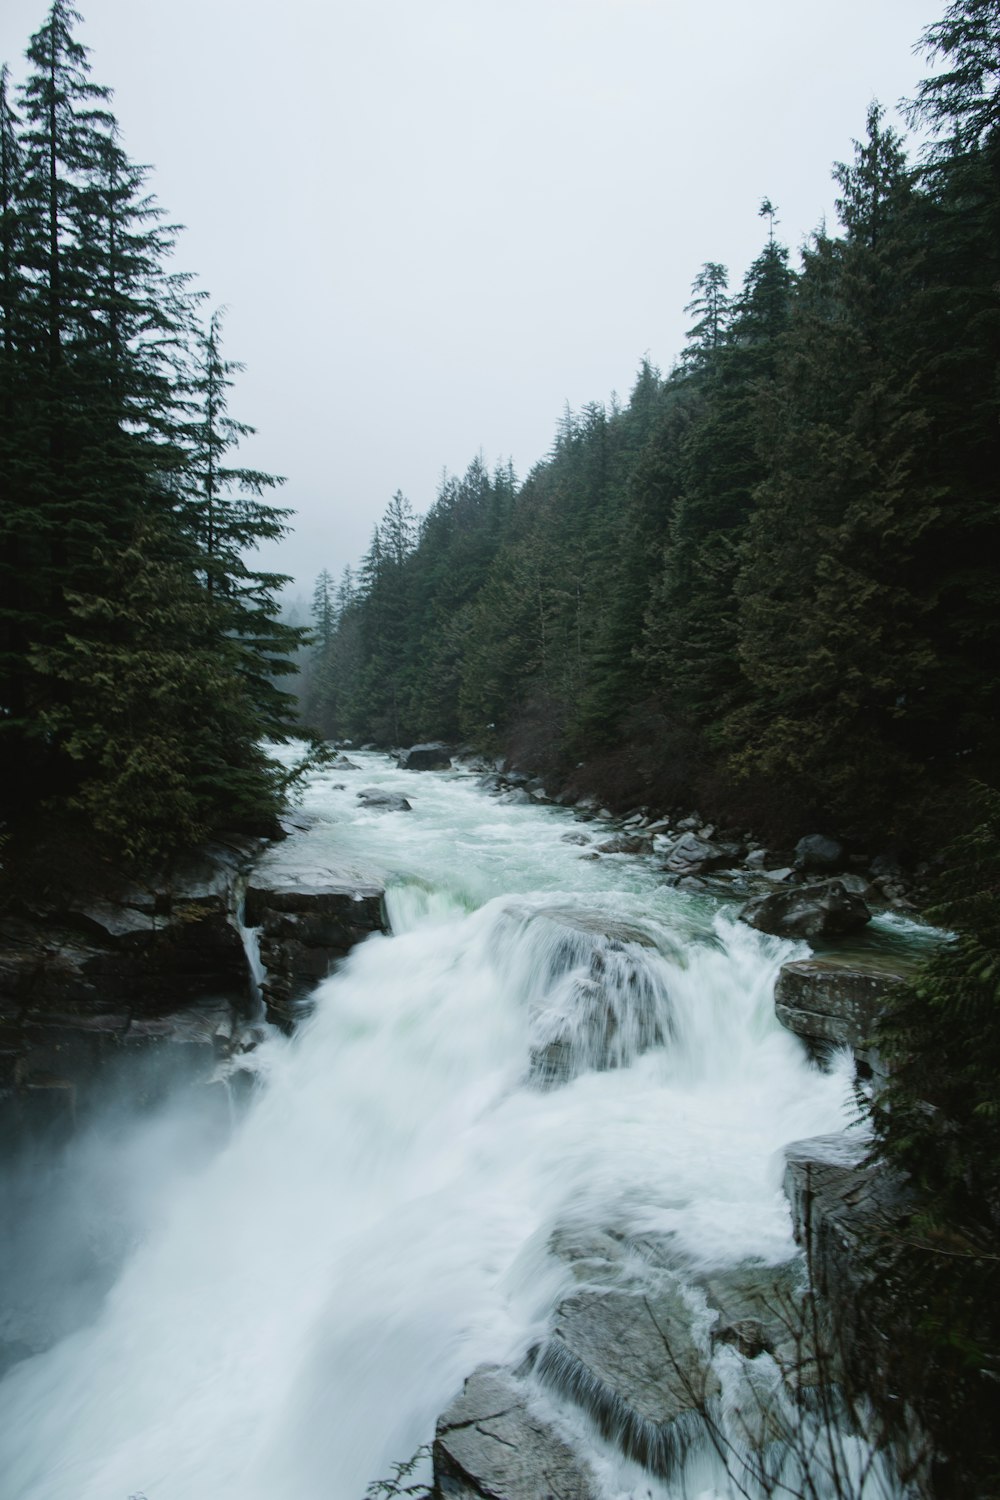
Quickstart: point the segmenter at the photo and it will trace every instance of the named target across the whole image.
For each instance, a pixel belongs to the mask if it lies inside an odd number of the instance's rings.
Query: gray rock
[[[875,1021],[893,990],[906,983],[907,974],[882,967],[829,958],[815,958],[788,963],[781,969],[775,989],[775,1008],[778,1018],[784,1026],[807,1041],[815,1051],[834,1045],[845,1045],[852,1048],[859,1060],[877,1072],[882,1070],[870,1040]]]
[[[798,869],[831,872],[844,865],[846,852],[840,841],[820,834],[804,836],[795,846],[795,864]]]
[[[498,800],[502,803],[509,805],[532,805],[534,801],[533,797],[524,786],[515,786],[501,793]]]
[[[562,1083],[589,1069],[602,1070],[627,1065],[646,1049],[663,1043],[671,1027],[669,1001],[651,937],[643,930],[610,918],[600,911],[554,905],[540,909],[511,904],[505,910],[514,931],[530,925],[539,929],[538,959],[540,971],[531,1017],[531,1079],[543,1088]]]
[[[750,850],[746,856],[744,861],[746,868],[761,870],[765,867],[767,860],[769,856],[766,848],[755,848]]]
[[[540,1381],[581,1407],[607,1439],[617,1445],[626,1456],[662,1478],[670,1478],[702,1426],[702,1412],[714,1403],[720,1391],[716,1376],[691,1331],[691,1313],[676,1285],[665,1285],[634,1293],[625,1290],[579,1291],[562,1302],[555,1313],[550,1334],[538,1352],[535,1369]]]
[[[686,832],[672,847],[665,860],[665,867],[673,873],[681,875],[699,875],[727,864],[731,856],[718,846],[702,839],[691,832]]]
[[[792,867],[785,866],[772,869],[767,869],[761,870],[762,878],[774,884],[778,884],[786,882],[791,878],[794,873]]]
[[[507,1369],[485,1366],[472,1373],[461,1394],[439,1419],[433,1447],[434,1495],[440,1500],[598,1500],[599,1488],[592,1472],[545,1420],[530,1408],[527,1390]]]
[[[813,885],[778,891],[754,898],[740,910],[740,919],[758,930],[781,936],[804,938],[810,940],[835,938],[859,930],[871,920],[871,912],[861,898],[847,892],[840,881],[833,880]]]
[[[329,768],[337,772],[348,771],[352,771],[360,769],[356,763],[350,761],[348,757],[342,754],[338,754],[329,764]]]
[[[630,836],[623,833],[615,835],[610,839],[596,846],[598,852],[604,854],[640,854],[646,852],[648,845],[646,840],[638,836]]]
[[[252,876],[245,894],[246,925],[259,928],[260,955],[266,971],[262,989],[269,1019],[289,1031],[301,1015],[307,997],[331,970],[335,962],[371,933],[388,931],[382,885],[360,879],[338,878],[328,870],[294,872],[264,860]]]
[[[578,845],[585,845],[590,843],[591,839],[589,835],[579,832],[569,832],[561,836],[561,841],[569,844]]]
[[[447,746],[441,742],[429,742],[416,745],[401,753],[398,760],[399,768],[417,770],[451,769],[451,755]]]
[[[412,811],[411,805],[405,797],[387,792],[378,788],[366,788],[357,792],[357,797],[364,807],[382,811]]]

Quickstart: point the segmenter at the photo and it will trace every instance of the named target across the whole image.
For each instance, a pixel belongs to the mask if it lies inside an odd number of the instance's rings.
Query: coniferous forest
[[[597,792],[614,806],[695,804],[717,817],[781,837],[816,822],[866,846],[924,849],[955,824],[969,781],[995,776],[1000,718],[997,476],[1000,472],[1000,113],[997,5],[963,0],[922,41],[941,66],[924,82],[912,112],[931,144],[915,162],[874,103],[850,159],[835,166],[839,226],[816,231],[794,268],[769,201],[762,204],[762,250],[738,285],[714,262],[695,275],[687,347],[666,378],[644,360],[626,405],[594,403],[561,419],[551,452],[519,486],[508,468],[491,472],[476,458],[462,478],[448,478],[419,526],[401,494],[394,496],[356,573],[317,581],[316,641],[305,701],[306,718],[328,734],[392,745],[432,737],[496,748],[528,768]]]
[[[953,1467],[939,1494],[996,1494],[995,1400],[1000,1332],[995,1285],[1000,1198],[1000,494],[1000,0],[955,0],[920,40],[930,68],[909,109],[918,144],[912,157],[876,102],[835,173],[838,223],[820,227],[795,256],[781,240],[780,205],[760,204],[760,252],[741,278],[712,261],[693,274],[686,347],[666,375],[644,358],[628,398],[564,411],[549,452],[525,478],[476,456],[462,476],[447,476],[423,517],[396,491],[357,566],[317,579],[311,633],[281,622],[278,598],[286,577],[253,566],[254,547],[286,533],[291,512],[274,501],[278,478],[240,465],[239,444],[252,431],[228,411],[236,364],[223,353],[222,319],[173,262],[176,233],[124,149],[108,89],[94,82],[70,0],[51,0],[19,89],[0,71],[0,830],[17,852],[42,828],[48,851],[80,835],[142,870],[222,829],[269,830],[293,776],[267,754],[267,743],[307,731],[386,749],[434,738],[504,757],[570,799],[592,792],[613,810],[699,811],[782,847],[816,829],[869,856],[883,850],[944,877],[928,915],[956,934],[889,1001],[876,1036],[889,1080],[870,1108],[875,1149],[919,1194],[883,1289],[917,1406]],[[298,701],[282,685],[308,641]]]
[[[65,0],[55,0],[28,49],[29,76],[16,93],[0,74],[0,470],[0,740],[3,750],[0,817],[22,821],[44,804],[64,818],[76,816],[120,851],[143,860],[190,844],[218,825],[261,824],[281,803],[281,774],[259,745],[285,732],[291,700],[276,684],[302,634],[278,621],[275,594],[285,578],[253,569],[246,552],[285,531],[288,512],[265,498],[279,480],[238,466],[234,451],[248,430],[227,411],[234,365],[223,354],[221,321],[170,262],[175,236],[146,185],[147,169],[128,159],[106,88],[92,81],[86,50],[73,34],[80,17]]]

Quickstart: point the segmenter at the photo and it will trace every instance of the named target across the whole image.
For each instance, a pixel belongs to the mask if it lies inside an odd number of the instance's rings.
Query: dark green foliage
[[[879,1041],[893,1067],[878,1123],[887,1153],[913,1176],[938,1213],[1000,1226],[1000,792],[982,787],[977,790],[978,822],[948,849],[935,904],[927,914],[955,935],[937,949],[912,986],[899,994],[881,1026]]]
[[[0,84],[0,451],[4,497],[0,517],[0,747],[4,760],[2,815],[26,819],[44,798],[85,812],[95,827],[140,859],[168,851],[223,821],[260,822],[274,811],[279,780],[256,746],[261,738],[285,733],[291,700],[274,685],[301,635],[276,621],[275,591],[284,579],[251,569],[246,550],[284,533],[286,512],[261,500],[273,478],[227,465],[227,454],[248,430],[228,416],[225,397],[234,367],[221,357],[218,315],[202,333],[185,278],[168,266],[174,237],[145,186],[146,170],[130,162],[121,145],[108,90],[91,82],[87,53],[72,34],[79,15],[63,0],[54,0],[28,51],[29,72],[15,113],[5,69]]]
[[[623,797],[645,800],[658,788],[778,839],[815,819],[870,847],[889,839],[926,847],[941,835],[968,775],[991,776],[1000,752],[1000,514],[995,495],[1000,463],[1000,165],[997,117],[997,5],[963,0],[924,39],[947,65],[923,86],[916,108],[941,134],[925,165],[914,169],[876,104],[852,159],[835,167],[840,232],[817,232],[794,274],[775,235],[776,209],[765,199],[768,239],[734,296],[724,266],[708,261],[694,281],[688,351],[665,380],[645,361],[628,403],[564,412],[549,455],[516,492],[494,488],[481,465],[444,485],[410,554],[388,567],[383,522],[364,567],[359,594],[314,669],[328,706],[323,724],[356,738],[466,737],[567,774],[584,761]]]
[[[994,1494],[1000,1477],[1000,1448],[995,1421],[996,1383],[1000,1376],[1000,1308],[996,1296],[1000,1218],[1000,792],[980,786],[975,793],[979,821],[947,850],[936,904],[928,915],[953,930],[909,987],[895,993],[875,1037],[892,1070],[874,1111],[879,1153],[908,1174],[916,1190],[913,1211],[898,1224],[890,1244],[894,1281],[897,1363],[938,1443],[939,1459],[935,1493],[943,1495]]]

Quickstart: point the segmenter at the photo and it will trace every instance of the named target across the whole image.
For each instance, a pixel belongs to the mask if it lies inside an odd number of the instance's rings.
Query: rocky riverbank
[[[319,980],[363,937],[386,928],[382,886],[361,873],[311,865],[304,849],[296,855],[294,876],[279,853],[284,839],[307,840],[309,821],[294,814],[283,822],[280,840],[231,836],[209,843],[139,881],[114,865],[96,865],[42,887],[37,880],[21,892],[7,883],[0,921],[0,1111],[9,1141],[23,1134],[64,1136],[79,1126],[109,1069],[130,1058],[172,1054],[192,1081],[227,1089],[243,1058],[256,1046],[264,1021],[290,1030]],[[135,1070],[147,1101],[156,1094],[156,1069]]]

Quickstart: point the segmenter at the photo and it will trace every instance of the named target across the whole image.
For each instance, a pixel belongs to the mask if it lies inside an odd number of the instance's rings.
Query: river
[[[649,862],[629,856],[592,857],[564,836],[585,826],[560,808],[506,804],[488,796],[470,775],[400,772],[383,756],[359,754],[362,771],[315,773],[304,796],[316,828],[282,847],[281,858],[373,870],[387,881],[392,936],[370,938],[318,989],[312,1014],[291,1039],[272,1033],[254,1055],[256,1087],[225,1141],[199,1146],[182,1118],[187,1094],[150,1116],[123,1116],[120,1103],[75,1160],[72,1203],[51,1225],[54,1236],[100,1236],[103,1200],[117,1223],[113,1273],[79,1324],[46,1351],[14,1366],[0,1386],[0,1496],[23,1500],[361,1500],[368,1485],[433,1437],[435,1419],[480,1363],[515,1364],[539,1338],[571,1275],[551,1247],[554,1233],[597,1227],[627,1237],[666,1236],[692,1270],[788,1261],[795,1253],[781,1181],[784,1143],[846,1128],[854,1114],[849,1060],[821,1072],[773,1018],[772,985],[781,963],[808,950],[740,926],[732,906],[667,888]],[[575,1433],[609,1499],[680,1493],[617,1457],[580,1419]],[[604,1042],[617,1066],[600,1068],[581,980],[602,924],[625,934],[626,943],[597,944],[617,1023]],[[382,812],[359,807],[359,785],[405,793],[412,812]],[[723,1481],[708,1460],[687,1475],[687,1494],[721,1492]],[[541,1086],[538,1059],[556,1055],[558,1076]]]

